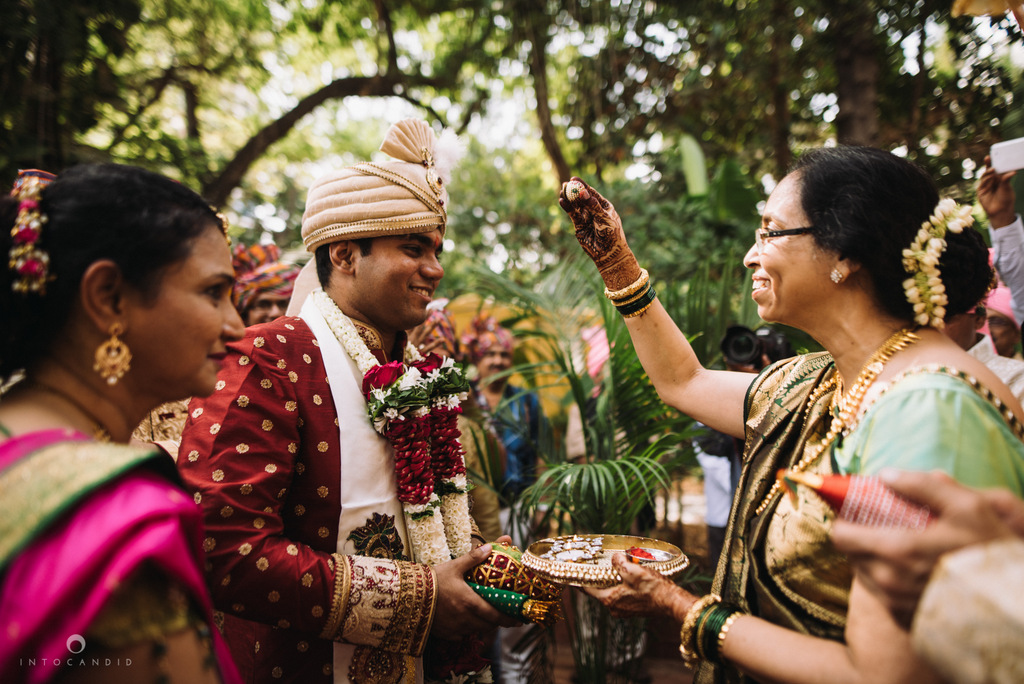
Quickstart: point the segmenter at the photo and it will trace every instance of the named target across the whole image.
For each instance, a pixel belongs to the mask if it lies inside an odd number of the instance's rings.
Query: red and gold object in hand
[[[839,519],[871,527],[911,529],[922,529],[930,523],[933,517],[929,508],[917,504],[899,495],[876,477],[853,475],[823,475],[789,470],[779,470],[778,479],[793,492],[798,484],[810,488],[835,510]]]
[[[543,578],[522,563],[522,553],[517,547],[505,544],[492,543],[492,552],[487,561],[476,566],[466,575],[466,580],[477,593],[499,610],[524,622],[551,623],[562,618],[560,611],[562,587]]]

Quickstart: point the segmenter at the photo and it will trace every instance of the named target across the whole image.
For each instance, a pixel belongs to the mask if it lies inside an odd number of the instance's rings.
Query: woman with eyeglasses
[[[577,178],[564,185],[559,201],[574,223],[577,238],[603,275],[607,294],[624,317],[639,357],[663,401],[701,422],[745,441],[742,476],[730,516],[726,542],[709,596],[697,597],[619,554],[614,561],[624,583],[592,593],[619,615],[662,615],[681,622],[681,654],[697,670],[696,682],[926,682],[940,679],[911,650],[909,635],[852,573],[846,558],[833,549],[828,536],[834,516],[822,500],[802,486],[787,496],[776,477],[780,468],[816,474],[875,474],[884,468],[942,470],[971,487],[1001,486],[1024,495],[1024,445],[1021,441],[1022,405],[986,367],[940,333],[945,318],[968,310],[982,298],[994,279],[981,236],[971,228],[970,210],[940,198],[931,179],[916,166],[885,151],[842,146],[807,152],[772,192],[744,263],[751,271],[752,295],[762,319],[805,330],[827,350],[777,362],[757,376],[703,368],[681,332],[657,299],[648,276],[629,249],[620,220],[611,204]]]

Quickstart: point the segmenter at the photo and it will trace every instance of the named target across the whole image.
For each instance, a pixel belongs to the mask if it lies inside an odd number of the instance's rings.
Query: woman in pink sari
[[[130,166],[98,165],[73,168],[57,177],[38,171],[21,172],[11,198],[0,199],[0,246],[8,257],[0,266],[0,386],[7,386],[0,403],[0,581],[0,682],[235,682],[240,680],[216,628],[202,569],[204,538],[200,508],[182,489],[171,458],[147,445],[129,444],[132,431],[149,410],[165,401],[212,393],[227,342],[239,338],[244,329],[230,299],[234,279],[224,223],[198,195],[165,177]]]

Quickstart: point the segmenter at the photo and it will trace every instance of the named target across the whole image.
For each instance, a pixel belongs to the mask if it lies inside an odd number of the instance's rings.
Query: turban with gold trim
[[[446,228],[448,197],[447,189],[452,169],[462,154],[462,147],[455,133],[446,129],[438,139],[431,127],[422,120],[406,119],[391,125],[379,150],[390,156],[390,161],[363,162],[326,174],[314,182],[309,191],[302,221],[301,235],[307,251],[314,253],[319,246],[343,240],[424,233],[439,229],[443,237]],[[312,258],[296,280],[288,315],[297,315],[308,293],[319,286]]]
[[[421,120],[407,119],[392,125],[379,149],[391,157],[391,161],[359,163],[327,174],[315,181],[309,191],[302,221],[302,239],[308,251],[313,252],[318,246],[341,240],[420,233],[440,229],[443,236],[446,227],[448,194],[446,189],[455,153],[448,153],[449,144],[439,144],[430,126]],[[455,137],[447,132],[441,136],[444,143],[447,136]]]

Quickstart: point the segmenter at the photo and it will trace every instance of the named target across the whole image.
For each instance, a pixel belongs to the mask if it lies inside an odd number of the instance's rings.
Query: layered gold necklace
[[[911,330],[901,329],[888,338],[870,357],[848,392],[843,394],[840,379],[829,410],[832,420],[829,430],[821,441],[805,452],[804,456],[788,470],[798,472],[802,472],[812,465],[840,434],[848,434],[856,424],[864,396],[893,355],[920,340],[919,336]],[[769,505],[780,488],[780,482],[777,478],[767,495],[755,511],[755,515],[760,515]],[[832,386],[828,382],[825,387]]]

